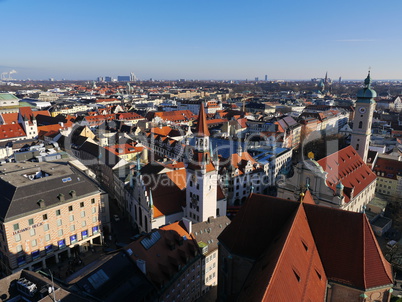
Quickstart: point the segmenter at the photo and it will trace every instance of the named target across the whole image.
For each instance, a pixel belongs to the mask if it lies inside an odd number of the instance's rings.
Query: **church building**
[[[309,159],[299,162],[293,170],[279,185],[278,192],[278,197],[292,200],[304,190],[309,188],[315,203],[350,211],[359,212],[363,212],[366,206],[374,196],[376,184],[376,176],[366,163],[370,139],[372,118],[375,106],[374,96],[376,96],[376,92],[370,88],[371,80],[370,73],[365,81],[365,87],[358,92],[356,104],[357,111],[354,119],[351,145],[327,156],[317,161],[311,155]]]

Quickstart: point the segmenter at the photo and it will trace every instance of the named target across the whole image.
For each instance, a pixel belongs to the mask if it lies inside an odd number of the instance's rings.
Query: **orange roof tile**
[[[48,110],[43,110],[39,111],[33,111],[34,116],[36,117],[38,115],[51,116],[51,115]]]
[[[19,137],[27,136],[23,128],[20,124],[16,124],[0,125],[0,140],[11,139]]]
[[[195,134],[199,136],[210,136],[210,132],[209,132],[207,123],[205,111],[204,107],[204,103],[202,102],[200,105],[199,113],[197,121],[197,125],[195,130]]]
[[[351,145],[316,162],[328,173],[326,183],[336,193],[336,185],[341,181],[345,189],[344,188],[345,197],[345,202],[350,202],[351,197],[356,196],[361,192],[376,179],[376,176],[371,169],[367,166],[359,155]],[[351,192],[353,189],[353,196]]]
[[[2,113],[1,116],[4,122],[4,124],[13,124],[18,123],[18,113]]]

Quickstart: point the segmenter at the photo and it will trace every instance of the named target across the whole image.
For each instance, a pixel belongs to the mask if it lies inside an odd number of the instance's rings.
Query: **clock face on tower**
[[[360,107],[359,110],[360,113],[363,114],[365,113],[367,109],[364,107]]]

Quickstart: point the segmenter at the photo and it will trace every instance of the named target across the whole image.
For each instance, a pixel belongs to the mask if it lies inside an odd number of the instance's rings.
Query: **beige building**
[[[0,202],[2,206],[0,212],[0,230],[2,234],[0,238],[1,266],[2,271],[7,274],[13,273],[22,269],[34,269],[46,266],[51,263],[58,263],[61,258],[73,256],[75,252],[86,250],[92,243],[102,243],[101,232],[102,194],[96,185],[88,178],[66,162],[48,163],[9,163],[1,166],[0,175]]]
[[[402,161],[400,161],[393,159],[379,157],[375,163],[373,170],[377,177],[376,192],[389,196],[398,197],[402,196]]]

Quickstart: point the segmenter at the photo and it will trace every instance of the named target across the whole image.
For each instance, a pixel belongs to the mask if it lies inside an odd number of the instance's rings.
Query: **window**
[[[294,269],[293,272],[298,282],[300,282],[300,278],[299,274],[296,273]]]
[[[58,243],[58,247],[60,248],[64,248],[66,246],[64,238],[63,240],[59,240]]]
[[[96,207],[94,207],[93,206],[92,211],[93,214],[96,213]]]
[[[85,211],[82,211],[81,213],[81,217],[85,217]]]
[[[75,225],[70,225],[70,231],[75,231]]]
[[[22,245],[17,245],[16,250],[17,253],[22,251]]]
[[[70,243],[72,244],[76,242],[77,242],[77,235],[73,235],[71,236],[70,237]]]
[[[95,204],[95,198],[92,198],[91,200],[91,204]]]
[[[22,265],[26,263],[26,259],[25,255],[24,255],[17,257],[17,263],[18,265]]]
[[[97,217],[95,215],[92,219],[92,222],[97,222]]]
[[[99,227],[97,226],[93,227],[92,230],[93,234],[97,234],[99,231]]]
[[[84,239],[88,237],[88,230],[83,231],[81,232],[82,236],[82,239]]]
[[[58,219],[57,222],[57,226],[61,226],[62,224],[62,219]]]
[[[71,222],[74,221],[74,215],[70,215],[69,218],[69,219]]]
[[[28,223],[29,225],[33,225],[34,223],[34,219],[32,218],[28,220]]]
[[[50,241],[51,237],[50,238],[50,234],[46,234],[45,237],[45,241]]]
[[[56,216],[60,216],[61,212],[60,210],[56,210]]]
[[[47,220],[48,218],[47,214],[44,214],[43,216],[43,220]]]
[[[15,241],[17,242],[21,241],[21,237],[20,234],[16,234],[15,236],[14,234]]]
[[[36,229],[32,228],[30,230],[30,236],[35,236],[36,234],[35,230]]]
[[[44,224],[44,231],[48,231],[49,229],[49,224]]]
[[[362,121],[360,121],[359,124],[358,128],[361,129],[362,127]]]
[[[60,229],[58,231],[58,236],[62,236],[63,235],[63,231],[64,230]]]
[[[82,227],[85,227],[86,225],[86,221],[84,219],[82,222]]]
[[[359,149],[359,144],[356,144],[356,151],[360,150]]]
[[[13,225],[14,231],[20,230],[19,229],[19,224],[17,223]]]
[[[37,240],[35,239],[31,241],[32,248],[33,247],[37,246]]]
[[[73,211],[73,206],[69,206],[68,209],[69,211]]]
[[[84,202],[80,202],[80,207],[84,207]]]

